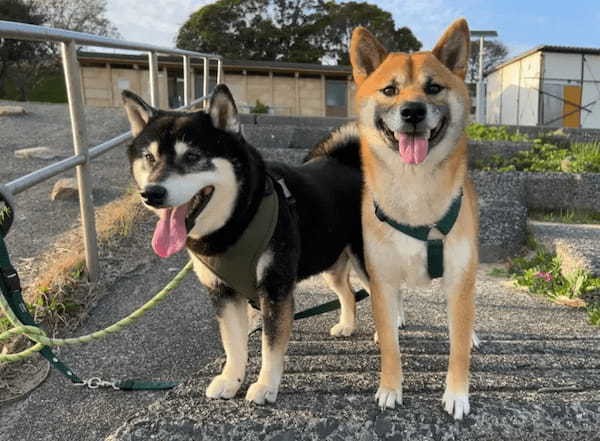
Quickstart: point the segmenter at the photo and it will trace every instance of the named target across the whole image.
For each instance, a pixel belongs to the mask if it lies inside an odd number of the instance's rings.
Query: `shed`
[[[486,104],[486,123],[491,124],[523,125],[555,127],[600,128],[600,48],[587,48],[543,45],[534,48],[499,65],[487,73]]]

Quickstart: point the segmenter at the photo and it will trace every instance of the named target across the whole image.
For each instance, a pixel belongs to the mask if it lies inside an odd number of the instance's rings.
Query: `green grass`
[[[537,138],[533,144],[532,149],[520,152],[509,158],[504,158],[499,155],[494,155],[486,161],[476,161],[475,167],[487,171],[502,171],[559,172],[588,173],[600,173],[600,143],[574,143],[570,149],[562,148],[544,142]]]
[[[592,305],[588,306],[587,310],[588,314],[588,320],[591,325],[600,327],[600,301],[598,302],[597,302]]]
[[[572,224],[600,224],[600,213],[592,211],[567,209],[560,210],[529,210],[528,215],[531,219],[539,221]]]
[[[530,141],[528,136],[518,133],[510,133],[506,127],[500,126],[490,126],[474,123],[467,127],[466,131],[469,138],[473,140],[509,141],[513,142]]]
[[[554,254],[549,252],[537,245],[533,255],[528,257],[518,257],[511,260],[509,266],[508,273],[518,286],[525,288],[531,293],[547,297],[553,301],[581,300],[573,304],[585,305],[589,322],[596,326],[600,326],[600,300],[587,304],[581,297],[600,291],[600,278],[594,277],[587,271],[579,270],[567,275],[562,275],[560,259]]]
[[[65,82],[62,73],[57,73],[55,74],[51,74],[42,79],[28,94],[28,101],[55,103],[67,103],[67,95]],[[9,77],[5,84],[4,94],[0,95],[0,99],[19,101],[20,99],[20,94],[12,80]]]

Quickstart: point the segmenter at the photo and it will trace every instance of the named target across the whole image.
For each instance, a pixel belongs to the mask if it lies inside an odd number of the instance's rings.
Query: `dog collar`
[[[382,222],[386,223],[396,230],[427,243],[427,263],[429,276],[433,279],[442,277],[444,273],[443,259],[444,255],[443,243],[443,239],[428,239],[430,231],[434,228],[438,229],[445,236],[451,231],[458,217],[460,211],[463,193],[461,188],[459,195],[453,201],[444,216],[436,223],[432,225],[412,226],[398,222],[386,215],[374,200],[374,208],[376,217]]]

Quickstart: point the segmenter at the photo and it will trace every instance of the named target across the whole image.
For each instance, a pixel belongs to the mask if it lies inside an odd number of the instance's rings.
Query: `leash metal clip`
[[[90,389],[97,389],[103,387],[111,387],[115,390],[120,390],[115,381],[107,381],[103,380],[99,377],[94,377],[84,380],[80,383],[74,384],[77,386],[86,386]]]

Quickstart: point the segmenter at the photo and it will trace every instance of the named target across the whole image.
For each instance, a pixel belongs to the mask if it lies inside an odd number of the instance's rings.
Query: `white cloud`
[[[178,29],[188,18],[192,13],[202,6],[211,2],[210,0],[157,0],[141,7],[140,2],[127,0],[108,0],[107,16],[117,27],[124,39],[137,42],[141,42],[170,47],[174,47],[174,42]]]
[[[423,50],[430,50],[447,27],[456,19],[466,15],[462,9],[452,6],[448,0],[389,0],[385,1],[381,0],[374,1],[380,8],[391,12],[396,23],[396,27],[409,27],[413,33],[423,44]]]

